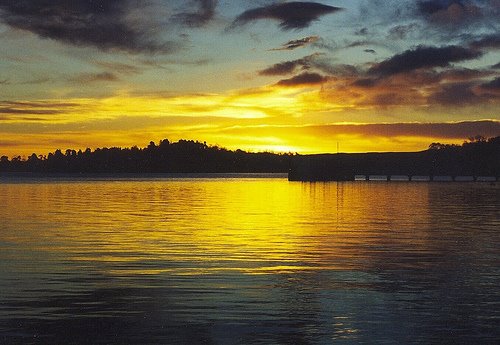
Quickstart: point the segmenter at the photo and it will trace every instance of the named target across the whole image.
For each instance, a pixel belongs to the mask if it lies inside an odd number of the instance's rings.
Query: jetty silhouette
[[[435,143],[431,144],[428,150],[416,152],[362,153],[344,153],[301,156],[292,157],[288,180],[295,181],[352,181],[361,179],[370,180],[402,180],[415,181],[419,180],[438,181],[498,181],[500,173],[500,137],[487,139],[479,137],[460,146]]]

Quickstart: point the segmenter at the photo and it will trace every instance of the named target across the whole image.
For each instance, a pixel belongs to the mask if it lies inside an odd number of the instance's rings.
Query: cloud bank
[[[161,54],[176,52],[182,44],[175,40],[164,40],[161,35],[169,32],[174,23],[190,27],[199,27],[208,23],[215,16],[216,0],[194,0],[184,4],[180,13],[174,11],[175,4],[158,0],[138,0],[134,1],[120,0],[26,0],[20,1],[0,0],[0,20],[14,28],[31,32],[42,38],[52,39],[67,44],[76,46],[91,47],[106,51],[122,51],[132,53]]]

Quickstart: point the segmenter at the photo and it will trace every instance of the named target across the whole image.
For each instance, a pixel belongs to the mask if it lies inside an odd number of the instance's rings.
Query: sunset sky
[[[342,152],[423,150],[432,142],[460,143],[474,135],[500,136],[500,0],[421,0],[328,0],[317,2],[218,0],[0,0],[0,154],[10,156],[61,150],[119,146],[146,146],[150,141],[188,139],[199,140],[233,149],[283,151],[305,153],[336,152],[338,143]]]

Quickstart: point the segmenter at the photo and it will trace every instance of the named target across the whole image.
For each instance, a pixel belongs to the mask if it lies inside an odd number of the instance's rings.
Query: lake
[[[197,178],[187,177],[57,179],[3,178],[0,184],[0,344],[425,344],[495,344],[500,336],[500,186],[488,183],[367,182],[291,183],[280,176],[232,175]]]

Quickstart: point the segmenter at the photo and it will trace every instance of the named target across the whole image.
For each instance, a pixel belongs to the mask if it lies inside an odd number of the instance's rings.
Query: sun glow
[[[15,156],[29,156],[36,147],[37,154],[46,154],[57,149],[79,149],[116,146],[122,147],[145,146],[152,140],[156,142],[166,138],[172,141],[181,139],[200,140],[230,149],[240,149],[250,151],[295,152],[303,154],[333,152],[353,152],[376,151],[416,151],[426,149],[430,143],[445,140],[449,143],[461,143],[465,138],[461,134],[468,125],[464,124],[456,133],[439,135],[442,128],[437,125],[428,133],[416,122],[371,124],[372,113],[358,108],[354,100],[349,100],[347,93],[330,97],[326,90],[314,90],[309,87],[289,87],[267,86],[262,88],[236,90],[219,93],[187,94],[158,93],[138,95],[131,92],[120,92],[111,97],[95,99],[79,98],[13,102],[0,104],[2,113],[0,133],[2,137],[2,155]],[[487,120],[483,125],[477,121],[478,132],[494,136],[498,120]],[[410,118],[415,115],[409,112],[406,116]],[[18,141],[19,135],[23,136],[24,140]]]

